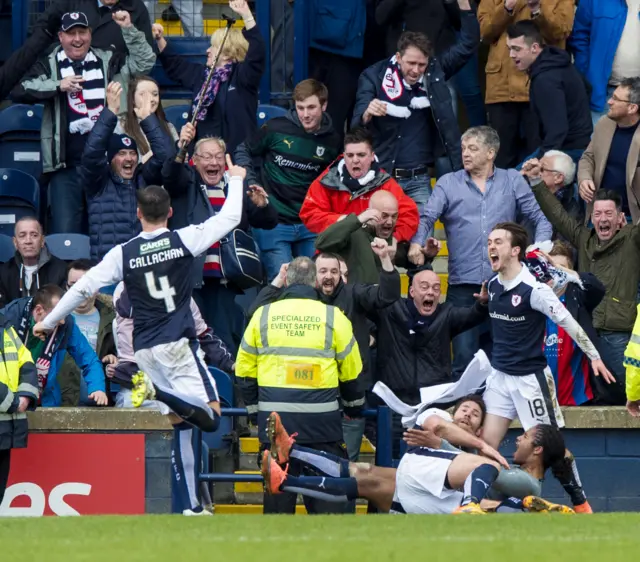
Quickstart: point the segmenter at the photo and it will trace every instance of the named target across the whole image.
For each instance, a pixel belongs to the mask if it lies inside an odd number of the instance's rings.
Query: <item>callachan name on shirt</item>
[[[184,257],[184,251],[181,247],[176,249],[171,249],[136,258],[131,258],[129,266],[132,269],[149,266],[162,262],[178,258]]]
[[[516,317],[503,314],[496,313],[494,312],[490,312],[490,317],[511,322],[521,322],[526,320],[524,316],[518,316]]]

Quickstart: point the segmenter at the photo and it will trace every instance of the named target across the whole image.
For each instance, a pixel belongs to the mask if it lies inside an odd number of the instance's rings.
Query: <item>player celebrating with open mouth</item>
[[[524,263],[528,235],[525,229],[516,223],[506,222],[495,226],[488,239],[488,253],[492,269],[496,274],[488,283],[489,311],[493,341],[491,362],[492,372],[488,378],[484,399],[488,410],[482,437],[490,445],[497,448],[505,435],[512,420],[517,416],[526,431],[538,424],[549,424],[559,428],[565,426],[562,413],[558,405],[553,377],[548,367],[543,346],[547,317],[565,330],[590,360],[595,376],[601,376],[608,382],[614,379],[603,363],[597,350],[584,331],[548,285],[538,282]],[[571,498],[577,512],[592,513],[580,481],[573,456],[567,451],[564,465],[558,465],[553,472]]]

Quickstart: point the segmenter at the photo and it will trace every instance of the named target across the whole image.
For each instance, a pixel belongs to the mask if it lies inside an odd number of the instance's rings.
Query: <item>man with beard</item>
[[[373,310],[384,309],[401,298],[400,275],[394,267],[389,255],[389,245],[383,240],[376,238],[371,242],[370,247],[380,260],[382,269],[379,276],[379,284],[345,284],[341,277],[339,258],[335,254],[322,253],[316,256],[316,288],[322,302],[338,307],[352,323],[355,340],[358,344],[363,365],[362,371],[358,379],[360,387],[364,392],[370,390],[373,384],[371,373],[370,338],[372,323],[366,318]],[[285,264],[271,284],[261,291],[249,311],[250,317],[260,306],[280,300],[284,293],[283,289],[288,265]],[[344,436],[351,459],[357,459],[364,430],[364,420],[346,420],[343,424]]]
[[[485,413],[484,401],[479,396],[469,395],[458,401],[451,415],[437,408],[429,408],[420,415],[414,429],[408,430],[404,437],[410,446],[397,469],[347,462],[339,457],[300,446],[286,431],[277,413],[269,415],[269,437],[272,449],[263,453],[262,470],[267,490],[272,495],[294,490],[305,495],[334,502],[358,498],[367,499],[380,510],[397,514],[460,513],[482,514],[489,510],[500,513],[521,512],[552,512],[573,513],[570,508],[545,501],[538,497],[546,469],[562,460],[564,441],[559,431],[550,425],[537,425],[516,439],[515,467],[509,467],[505,459],[494,449],[479,438]],[[314,469],[314,476],[291,476],[280,466],[292,460]]]
[[[640,279],[640,225],[627,223],[622,208],[622,201],[618,192],[601,188],[595,193],[591,215],[592,228],[583,225],[567,214],[558,200],[547,188],[541,178],[541,166],[537,160],[530,160],[523,165],[523,171],[532,187],[533,192],[542,210],[558,233],[578,250],[577,272],[591,272],[605,285],[606,293],[600,304],[593,310],[593,324],[599,335],[599,351],[605,364],[615,377],[615,383],[608,386],[607,402],[612,405],[622,405],[626,404],[624,355],[636,317],[636,304],[638,283]]]

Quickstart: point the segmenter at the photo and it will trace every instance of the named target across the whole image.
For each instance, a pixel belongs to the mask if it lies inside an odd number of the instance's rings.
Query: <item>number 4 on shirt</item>
[[[174,287],[169,284],[168,276],[159,277],[157,281],[153,272],[146,272],[145,277],[149,294],[153,298],[159,300],[164,300],[167,313],[175,311],[176,307],[175,302],[173,297],[176,295],[176,291]]]

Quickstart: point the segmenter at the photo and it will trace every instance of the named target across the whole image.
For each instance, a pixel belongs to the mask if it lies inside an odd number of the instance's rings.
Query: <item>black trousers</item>
[[[496,130],[500,139],[500,148],[495,163],[496,167],[505,169],[515,167],[540,146],[539,123],[535,113],[531,110],[529,102],[507,102],[486,105],[490,126]]]
[[[10,467],[11,449],[4,450],[0,450],[0,504],[2,504],[7,485],[9,475]]]
[[[345,129],[345,124],[350,117],[355,101],[359,76],[363,68],[362,60],[343,56],[311,48],[309,54],[309,71],[310,77],[320,81],[327,86],[329,94],[327,112],[331,117],[335,131],[343,138]]]
[[[295,514],[297,494],[285,492],[277,495],[264,494],[263,501],[263,514]],[[307,496],[303,496],[304,504],[309,514],[334,514],[355,513],[355,501],[339,503],[321,500]],[[348,455],[345,442],[335,442],[337,443],[303,444],[303,446],[332,454],[348,460]],[[291,459],[288,472],[292,476],[316,476],[320,475],[295,459]],[[261,447],[261,451],[269,447],[264,443]]]

